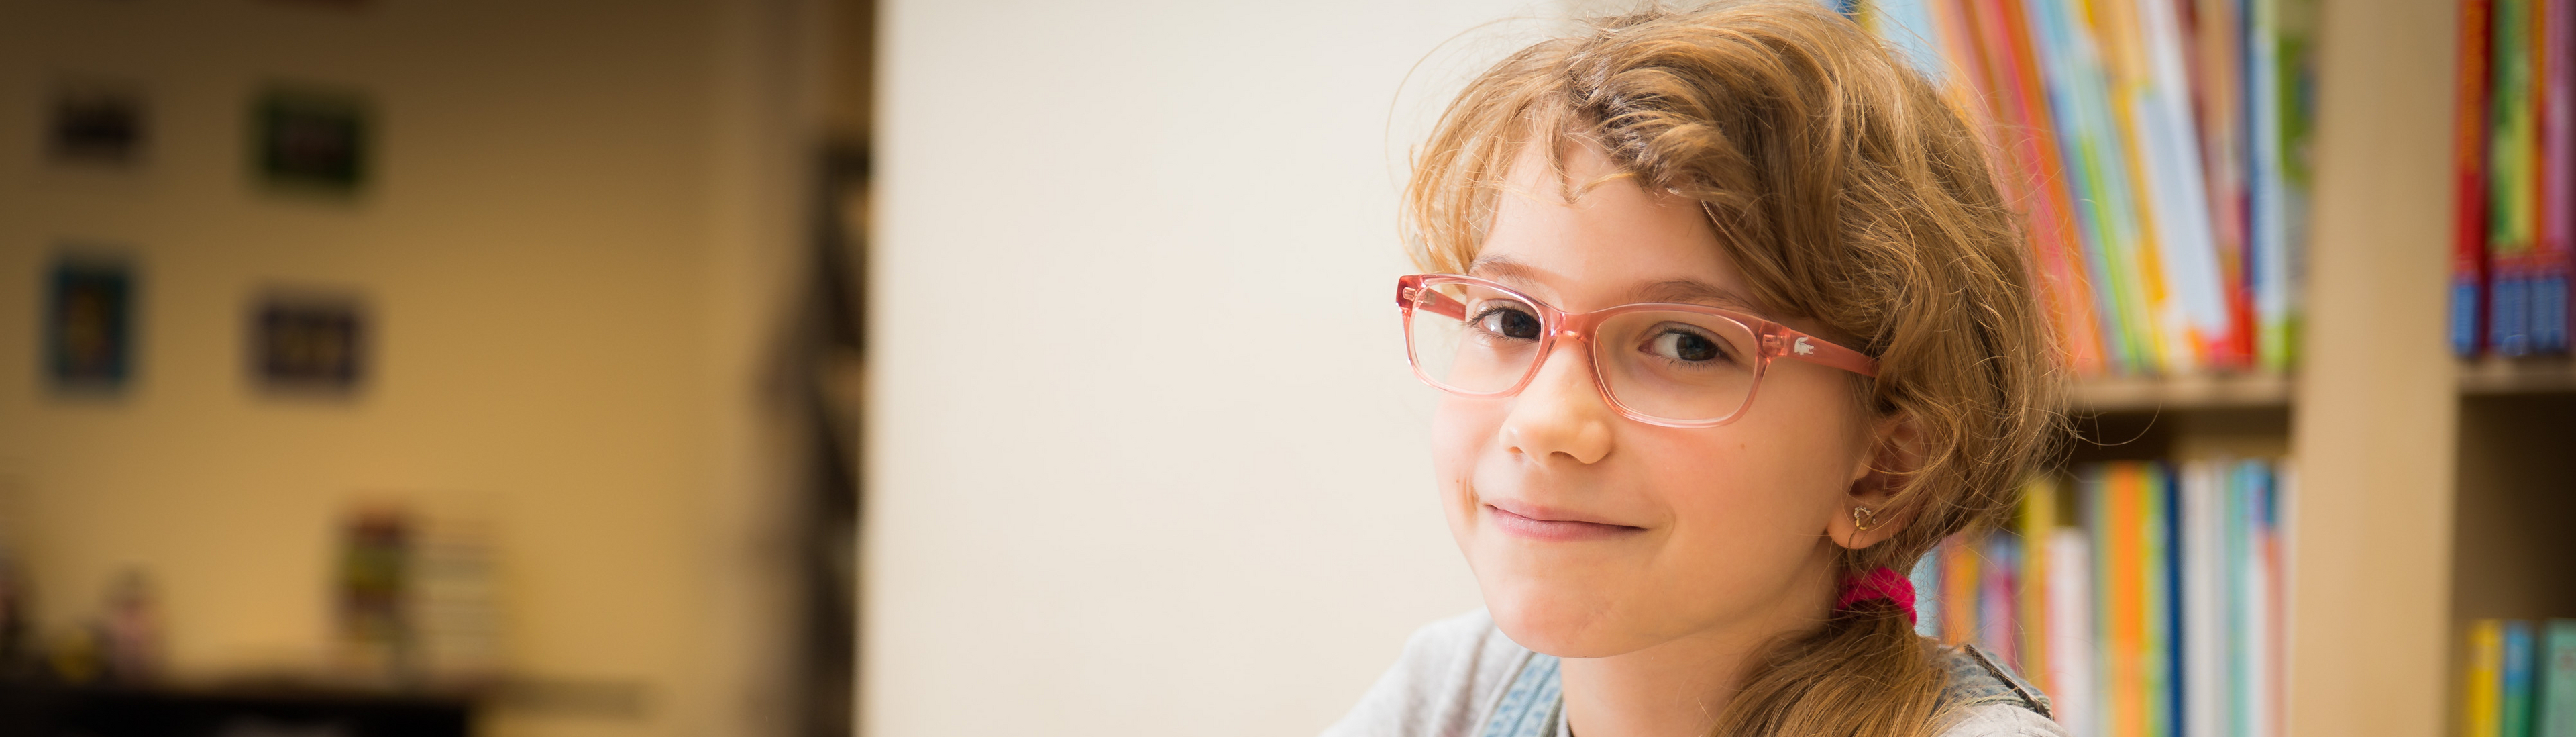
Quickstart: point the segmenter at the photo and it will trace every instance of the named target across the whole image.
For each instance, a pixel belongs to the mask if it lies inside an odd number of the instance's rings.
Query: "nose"
[[[1587,361],[1584,340],[1561,340],[1555,346],[1529,384],[1519,393],[1501,430],[1503,442],[1511,452],[1530,462],[1551,463],[1563,459],[1586,465],[1598,462],[1613,450],[1612,425],[1616,413],[1607,405]]]

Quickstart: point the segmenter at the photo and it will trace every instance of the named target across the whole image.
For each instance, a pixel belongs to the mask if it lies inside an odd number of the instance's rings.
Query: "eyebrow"
[[[1748,312],[1758,312],[1758,303],[1735,291],[1703,281],[1683,278],[1649,282],[1627,291],[1634,302],[1694,304]],[[1507,256],[1484,256],[1474,261],[1466,271],[1470,275],[1526,286],[1537,283],[1538,270]]]

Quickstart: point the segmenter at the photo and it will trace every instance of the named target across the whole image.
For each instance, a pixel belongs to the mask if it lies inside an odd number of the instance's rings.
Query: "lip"
[[[1585,519],[1577,513],[1503,501],[1487,501],[1481,507],[1492,525],[1506,533],[1530,539],[1553,542],[1570,542],[1618,539],[1643,532],[1644,528]]]

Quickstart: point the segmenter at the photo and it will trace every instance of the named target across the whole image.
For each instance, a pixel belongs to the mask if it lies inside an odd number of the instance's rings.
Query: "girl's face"
[[[1510,398],[1468,398],[1444,393],[1434,424],[1435,464],[1448,522],[1502,631],[1527,648],[1562,657],[1595,658],[1626,654],[1685,638],[1785,631],[1821,617],[1832,593],[1836,540],[1851,544],[1851,489],[1868,471],[1874,431],[1857,406],[1847,373],[1799,360],[1773,361],[1751,406],[1733,423],[1713,428],[1667,428],[1626,419],[1603,401],[1581,342],[1560,339],[1525,389]],[[1625,179],[1606,182],[1567,205],[1559,182],[1533,148],[1514,166],[1486,243],[1470,273],[1506,284],[1572,313],[1646,301],[1685,301],[1762,315],[1695,201],[1649,192]],[[1599,152],[1577,145],[1567,153],[1568,182],[1590,182],[1619,171]],[[1811,322],[1780,320],[1805,332],[1817,330]]]

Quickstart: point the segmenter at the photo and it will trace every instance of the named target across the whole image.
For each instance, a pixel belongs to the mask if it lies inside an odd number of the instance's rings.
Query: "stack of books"
[[[2553,619],[2544,621],[2483,619],[2471,623],[2467,655],[2469,664],[2462,693],[2460,721],[2462,737],[2576,737],[2576,619]]]
[[[2576,119],[2576,5],[2576,0],[2462,0],[2455,156],[2456,220],[2453,244],[2450,343],[2461,356],[2561,353],[2568,350],[2569,299],[2566,284],[2571,267],[2571,241],[2576,235]]]
[[[2000,187],[2026,218],[2036,275],[2068,361],[2077,374],[2142,374],[2285,368],[2292,362],[2309,171],[2305,161],[2312,97],[2308,60],[2314,0],[1867,0],[1855,15],[1940,84],[1989,139]]]
[[[2116,462],[2079,467],[2071,485],[2055,481],[2034,482],[2013,529],[1948,540],[1914,570],[1920,632],[1953,643],[1973,643],[2004,660],[2054,699],[2054,716],[2077,737],[2270,737],[2281,734],[2285,577],[2281,509],[2293,483],[2285,464],[2274,460],[2171,462]]]

